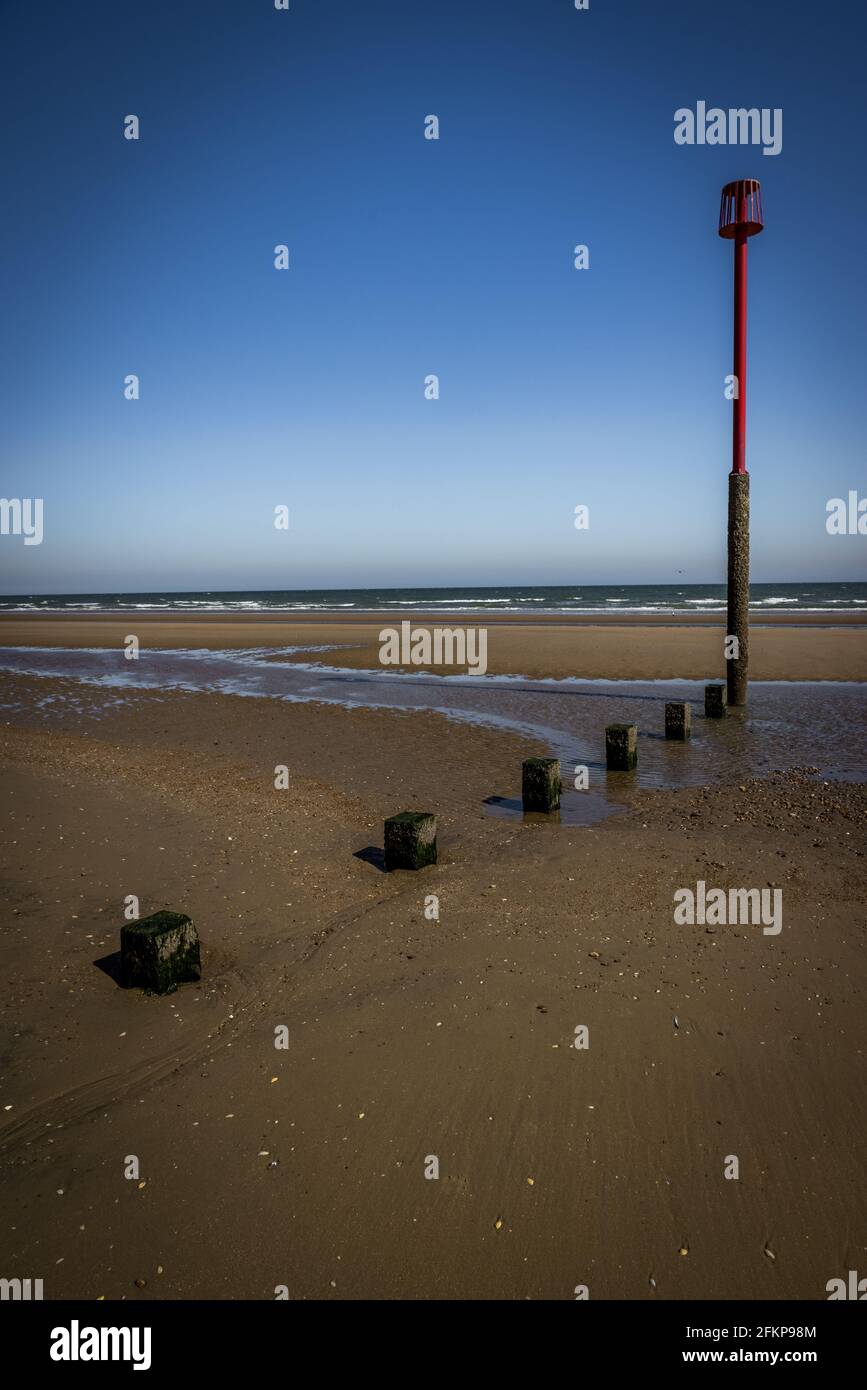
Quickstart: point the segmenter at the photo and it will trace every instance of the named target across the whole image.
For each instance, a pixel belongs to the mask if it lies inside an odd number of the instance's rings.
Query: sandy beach
[[[586,827],[491,814],[489,799],[519,796],[521,759],[548,751],[541,740],[436,714],[161,690],[108,691],[71,680],[3,675],[2,747],[6,909],[2,939],[0,1127],[5,1273],[45,1277],[46,1297],[271,1299],[282,1285],[293,1299],[571,1299],[581,1283],[598,1299],[824,1299],[827,1280],[866,1263],[864,1198],[865,785],[818,777],[809,745],[793,747],[769,776],[622,794],[619,812]],[[704,676],[721,637],[711,624],[491,624],[491,670],[529,675]],[[136,631],[143,646],[280,646],[352,641],[339,664],[365,666],[376,623],[3,618],[0,645],[109,645]],[[117,986],[115,957],[126,895],[139,896],[142,915],[164,907],[190,913],[203,941],[203,980],[159,999]],[[755,666],[777,678],[864,679],[864,629],[847,622],[804,627],[778,620],[755,631]],[[773,937],[754,925],[677,925],[672,895],[695,884],[782,888],[783,928]],[[382,819],[408,806],[438,814],[440,863],[417,874],[382,872]],[[288,767],[288,787],[274,788],[276,766]],[[590,1030],[587,1049],[573,1046],[579,1026]],[[737,1181],[723,1176],[732,1155],[740,1161]],[[866,706],[850,738],[864,741]],[[124,1177],[133,1154],[141,1177]],[[288,1049],[273,1045],[285,1024]]]
[[[531,621],[495,615],[478,616],[456,612],[445,615],[412,614],[413,628],[472,626],[487,629],[487,668],[490,674],[524,675],[533,678],[577,676],[592,679],[702,679],[724,676],[724,618],[720,615],[622,617],[538,616]],[[320,658],[350,669],[375,669],[379,666],[380,632],[408,620],[405,610],[371,616],[307,615],[283,619],[255,613],[241,618],[209,614],[198,615],[131,613],[126,616],[0,614],[0,646],[122,647],[127,634],[135,633],[142,647],[156,650],[178,648],[306,647],[333,644],[340,648],[339,658]],[[756,680],[867,680],[867,626],[859,614],[795,614],[772,613],[754,622],[751,640],[751,673]],[[458,668],[443,666],[440,673],[451,674]]]
[[[867,478],[864,465],[863,151],[867,137],[863,6],[558,4],[254,3],[1,6],[9,148],[4,170],[3,477],[0,515],[0,1307],[14,1303],[16,1365],[107,1364],[216,1380],[295,1371],[290,1338],[382,1306],[570,1303],[581,1367],[644,1376],[687,1364],[814,1364],[828,1379],[861,1360],[854,1302],[867,1300]]]

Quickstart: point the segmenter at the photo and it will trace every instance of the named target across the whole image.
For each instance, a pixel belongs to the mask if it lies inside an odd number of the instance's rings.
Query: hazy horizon
[[[244,585],[186,585],[150,587],[19,589],[11,588],[0,593],[0,598],[91,595],[108,596],[128,594],[273,593],[363,592],[449,589],[506,589],[527,588],[546,589],[571,587],[606,588],[725,587],[725,578],[679,578],[645,579],[637,581],[615,580],[608,581],[573,578],[565,580],[553,580],[548,583],[531,581],[524,583],[493,581],[469,581],[465,584],[459,579],[449,583],[389,583],[285,585],[256,584]],[[865,584],[864,577],[842,575],[829,578],[812,577],[792,579],[751,577],[751,587],[825,585]]]

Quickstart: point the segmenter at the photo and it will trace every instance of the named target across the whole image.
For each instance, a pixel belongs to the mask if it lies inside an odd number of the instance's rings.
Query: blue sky
[[[733,1],[721,6],[598,0],[579,13],[571,0],[333,0],[296,0],[282,13],[268,0],[149,0],[148,5],[28,3],[1,6],[4,218],[0,224],[2,495],[45,498],[45,539],[39,547],[0,537],[0,589],[7,592],[335,586],[650,582],[723,580],[726,476],[730,464],[731,248],[715,235],[721,185],[734,177],[761,178],[767,230],[751,242],[748,437],[755,581],[867,578],[867,538],[826,535],[826,499],[867,488],[863,159],[867,136],[863,5]],[[783,153],[768,158],[755,146],[675,146],[674,110],[697,104],[783,108]],[[573,269],[574,244],[590,246],[590,270]],[[126,374],[140,375],[141,400],[123,399]],[[276,243],[290,246],[290,270],[272,268]],[[290,531],[273,529],[275,505],[290,506]],[[123,117],[139,115],[141,139],[123,139]],[[423,139],[425,115],[439,116],[440,140]],[[590,506],[590,530],[574,530],[577,503]],[[427,374],[440,376],[440,400],[424,400]]]

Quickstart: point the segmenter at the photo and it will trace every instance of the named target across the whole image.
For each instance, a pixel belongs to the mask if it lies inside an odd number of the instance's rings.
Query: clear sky
[[[753,501],[753,577],[756,581],[867,578],[867,538],[826,535],[825,501],[866,487],[867,376],[864,7],[860,0],[729,0],[724,4],[594,0],[580,13],[571,0],[295,0],[284,13],[269,0],[92,0],[88,5],[24,1],[0,5],[3,217],[0,221],[2,496],[44,497],[43,545],[0,537],[0,588],[5,592],[333,586],[670,582],[722,580],[731,411],[722,387],[731,365],[731,247],[716,236],[720,186],[733,177],[761,178],[767,229],[750,243],[748,455]],[[759,146],[676,146],[674,110],[707,106],[783,108],[783,152],[765,157]],[[575,244],[590,246],[590,270],[573,269]],[[274,270],[275,244],[289,245],[290,270]],[[574,529],[575,504],[590,506],[590,530]],[[273,508],[290,507],[290,531],[274,530]],[[125,115],[140,117],[140,140],[123,139]],[[123,399],[128,373],[140,376],[141,399]],[[440,376],[440,400],[424,399],[424,377]],[[440,140],[424,140],[424,118],[439,117]]]

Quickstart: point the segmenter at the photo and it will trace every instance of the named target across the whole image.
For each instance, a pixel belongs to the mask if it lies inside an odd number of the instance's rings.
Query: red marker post
[[[762,231],[764,225],[759,180],[747,179],[729,183],[722,189],[718,235],[734,241],[734,316],[733,373],[735,380],[733,423],[732,469],[729,478],[728,517],[727,639],[736,638],[735,653],[726,659],[728,705],[744,705],[747,701],[749,633],[749,475],[746,469],[746,346],[747,324],[747,239]]]

